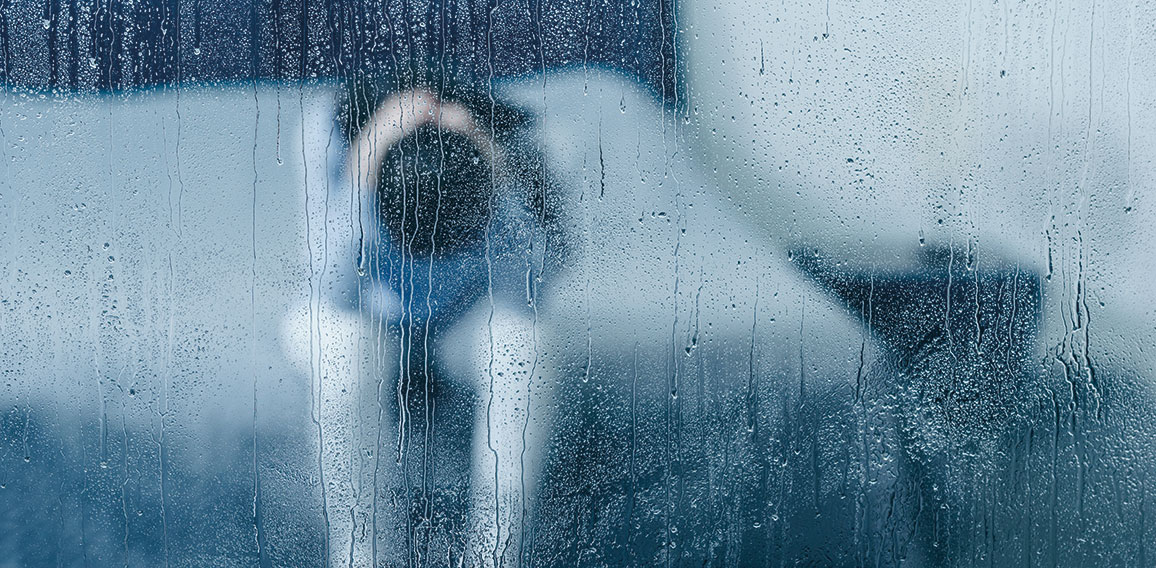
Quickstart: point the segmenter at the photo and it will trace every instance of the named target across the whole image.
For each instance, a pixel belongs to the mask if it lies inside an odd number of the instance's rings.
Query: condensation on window
[[[1156,129],[1156,7],[1137,0],[943,2],[706,0],[405,1],[6,0],[0,12],[0,566],[1150,566],[1155,562],[1156,395],[1153,260]]]

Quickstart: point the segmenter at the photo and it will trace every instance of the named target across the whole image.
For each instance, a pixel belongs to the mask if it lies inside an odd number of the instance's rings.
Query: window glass
[[[846,2],[656,0],[204,1],[0,1],[0,566],[1151,566],[1156,448],[1152,258],[1156,87],[1156,7],[1138,1]]]

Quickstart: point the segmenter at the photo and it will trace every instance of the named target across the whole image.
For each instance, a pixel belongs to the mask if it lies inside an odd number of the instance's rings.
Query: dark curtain
[[[488,79],[571,66],[603,66],[631,75],[661,94],[671,95],[675,84],[672,0],[258,0],[223,1],[197,0],[47,0],[0,0],[0,76],[7,86],[63,90],[119,90],[193,82],[233,82],[260,79],[297,81],[360,78],[433,67],[447,72],[458,82],[484,84]]]

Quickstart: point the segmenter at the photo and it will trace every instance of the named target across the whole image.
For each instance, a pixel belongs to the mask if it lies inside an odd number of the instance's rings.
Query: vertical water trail
[[[538,274],[531,282],[532,295],[529,299],[533,309],[532,335],[534,359],[528,384],[526,414],[522,430],[522,452],[520,458],[520,478],[523,508],[520,521],[518,566],[534,565],[534,543],[527,535],[526,521],[528,508],[535,504],[526,502],[525,455],[527,451],[527,432],[532,411],[533,381],[540,355],[538,342],[539,318],[537,295],[547,266],[550,262],[549,233],[547,209],[550,197],[548,190],[550,181],[545,163],[544,139],[548,131],[547,96],[545,46],[542,24],[542,0],[533,1],[534,10],[530,17],[536,24],[537,53],[540,67],[541,83],[541,123],[535,138],[536,151],[535,155],[541,203],[537,218],[542,224],[542,263]],[[546,464],[540,462],[535,470],[539,476],[531,480],[535,497],[544,480],[541,473],[548,470]],[[530,549],[530,558],[523,564],[527,545]],[[542,452],[537,458],[546,461],[546,453]],[[537,529],[531,532],[537,536]],[[547,424],[548,429],[553,424]]]
[[[423,504],[423,517],[422,522],[428,532],[425,538],[425,558],[431,558],[434,501],[433,494],[434,459],[433,446],[435,438],[433,404],[431,393],[430,358],[430,330],[433,309],[432,294],[434,282],[433,274],[434,260],[437,254],[437,240],[444,190],[443,186],[446,159],[442,126],[443,118],[441,103],[446,93],[446,15],[444,9],[440,11],[439,25],[441,50],[439,55],[436,117],[439,155],[438,172],[436,179],[436,199],[435,212],[430,239],[430,248],[426,287],[425,310],[425,319],[423,333],[423,390],[424,432],[422,470],[422,492],[426,497]]]
[[[492,246],[492,237],[495,195],[491,192],[488,201],[489,212],[485,232],[485,254],[487,274],[487,293],[489,305],[489,313],[487,321],[489,344],[489,358],[487,369],[489,384],[486,411],[487,445],[494,460],[494,512],[495,538],[493,550],[491,554],[494,568],[499,568],[499,552],[501,540],[499,456],[493,441],[492,414],[495,392],[495,343],[493,321],[496,310],[494,294]],[[487,62],[487,94],[490,105],[490,122],[491,128],[489,133],[490,156],[496,156],[496,142],[493,127],[496,116],[496,100],[494,94],[495,69],[494,64],[493,35],[494,16],[499,0],[488,0],[486,36]],[[490,188],[496,187],[497,175],[495,159],[490,159]]]
[[[254,537],[257,548],[258,565],[263,566],[265,562],[265,537],[262,525],[261,487],[259,465],[258,415],[258,375],[256,357],[256,338],[257,334],[256,321],[257,251],[257,211],[259,178],[257,164],[257,158],[260,111],[256,79],[254,77],[253,88],[255,114],[253,134],[252,162],[253,174],[250,227],[251,233],[250,298],[250,371],[252,375],[252,453],[253,485],[252,513],[254,521]]]
[[[308,249],[309,293],[309,336],[311,387],[311,419],[317,434],[317,464],[322,503],[323,539],[322,553],[325,565],[331,561],[329,508],[324,463],[324,436],[322,410],[324,373],[321,368],[323,357],[321,327],[322,294],[324,293],[323,276],[327,260],[328,223],[324,220],[328,218],[328,194],[323,198],[322,233],[322,245],[320,269],[315,265],[313,245],[313,229],[310,219],[312,203],[310,197],[309,170],[305,144],[302,143],[301,157],[304,170],[303,174],[305,203],[306,241]],[[301,140],[306,140],[303,94],[303,89],[298,99],[302,110],[301,131]]]
[[[1132,164],[1133,160],[1132,146],[1133,142],[1132,95],[1132,70],[1135,28],[1135,19],[1132,12],[1135,4],[1130,3],[1128,14],[1128,44],[1124,85],[1125,94],[1126,146],[1125,152],[1126,158],[1125,162],[1127,183],[1124,204],[1124,212],[1130,212],[1133,205],[1134,190]]]

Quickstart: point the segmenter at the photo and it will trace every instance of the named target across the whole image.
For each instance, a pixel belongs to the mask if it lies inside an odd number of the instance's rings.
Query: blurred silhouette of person
[[[317,202],[344,204],[313,213],[327,230],[315,250],[326,250],[326,291],[287,324],[290,349],[314,378],[319,398],[329,405],[318,416],[325,454],[333,459],[322,468],[344,479],[328,497],[333,509],[352,513],[331,521],[332,560],[352,556],[367,562],[450,553],[464,556],[471,522],[481,522],[473,502],[495,492],[482,486],[495,476],[470,471],[492,454],[485,439],[494,382],[500,389],[512,376],[498,369],[500,381],[448,372],[443,338],[469,310],[483,304],[491,307],[490,330],[509,324],[527,328],[532,317],[530,301],[546,259],[546,209],[541,197],[542,165],[527,142],[533,118],[521,110],[455,84],[452,93],[428,80],[395,80],[363,81],[346,85],[329,129],[329,179],[316,178]]]

